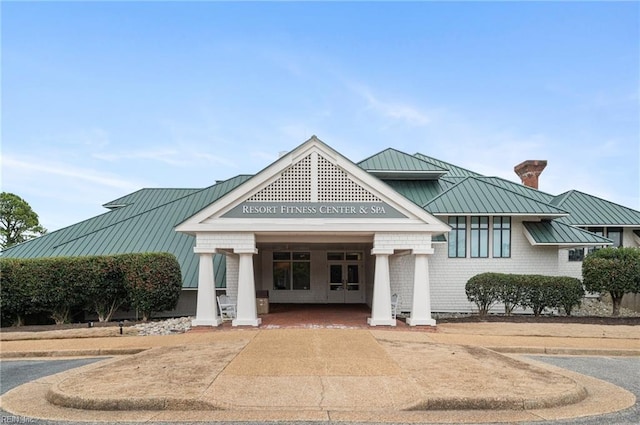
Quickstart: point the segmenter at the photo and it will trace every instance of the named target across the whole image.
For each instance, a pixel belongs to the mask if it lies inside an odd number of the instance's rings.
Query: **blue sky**
[[[205,187],[236,175],[257,172],[314,134],[355,163],[390,146],[411,154],[419,152],[486,174],[519,181],[512,168],[525,159],[546,159],[549,163],[540,180],[540,189],[555,195],[574,188],[640,210],[640,2],[409,2],[405,3],[363,2],[5,2],[1,3],[2,35],[2,190],[20,195],[34,208],[46,229],[55,230],[106,211],[102,204],[143,187]]]

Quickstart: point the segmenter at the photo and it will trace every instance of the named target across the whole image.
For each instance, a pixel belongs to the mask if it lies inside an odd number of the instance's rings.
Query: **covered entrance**
[[[222,323],[217,310],[213,255],[224,255],[226,260],[226,293],[237,300],[236,318],[231,322],[235,326],[260,326],[261,320],[256,313],[256,290],[268,290],[270,304],[365,304],[371,308],[366,323],[371,326],[396,326],[391,311],[391,291],[402,293],[403,310],[412,312],[406,323],[410,325],[436,325],[431,317],[428,257],[433,253],[432,236],[447,232],[449,227],[320,141],[313,137],[176,227],[177,231],[196,235],[195,253],[200,259],[195,326],[217,326]],[[401,268],[396,265],[398,257],[404,258]]]

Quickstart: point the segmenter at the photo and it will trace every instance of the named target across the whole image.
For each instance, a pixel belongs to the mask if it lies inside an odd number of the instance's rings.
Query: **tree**
[[[17,244],[36,237],[46,233],[46,229],[40,225],[38,216],[32,209],[28,203],[18,196],[12,193],[2,192],[0,195],[0,248],[5,249]]]
[[[610,292],[613,304],[612,316],[618,316],[622,299],[625,293],[640,293],[640,249],[628,247],[602,248],[591,253],[584,259],[582,267],[583,281],[586,290],[592,292]]]

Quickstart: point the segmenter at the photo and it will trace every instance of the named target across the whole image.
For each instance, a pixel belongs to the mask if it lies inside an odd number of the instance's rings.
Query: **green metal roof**
[[[357,165],[372,174],[384,179],[398,179],[437,178],[447,172],[445,168],[438,166],[392,148],[389,148],[358,163]]]
[[[197,288],[198,258],[193,252],[195,237],[174,231],[175,226],[247,180],[250,176],[239,176],[234,178],[177,198],[170,188],[166,194],[163,190],[141,191],[135,192],[129,200],[129,204],[112,210],[107,213],[15,246],[3,251],[2,256],[12,258],[23,258],[102,255],[137,252],[172,252],[180,262],[183,278],[183,288]],[[217,271],[216,286],[222,286],[224,281],[224,257],[216,255],[214,259],[214,266]],[[156,201],[141,199],[151,194],[157,197]],[[160,199],[173,199],[163,204]]]
[[[556,221],[542,221],[540,222],[523,222],[525,228],[533,241],[534,245],[571,246],[595,246],[608,245],[613,244],[611,240],[597,235],[593,233]]]
[[[576,226],[636,226],[640,227],[640,212],[576,190],[571,190],[555,197],[551,203],[570,212],[570,216],[566,217],[561,220],[564,223]]]
[[[542,202],[501,187],[476,177],[468,177],[439,195],[423,206],[426,210],[433,214],[442,215],[478,215],[482,214],[505,215],[537,215],[543,217],[558,217],[568,213],[552,205]]]
[[[118,208],[135,204],[139,210],[147,210],[159,205],[164,204],[191,194],[201,190],[192,188],[191,189],[165,188],[144,188],[102,205],[104,207],[110,209]]]
[[[454,185],[454,184],[443,179],[437,180],[384,180],[386,183],[399,193],[421,207],[440,194]]]
[[[480,174],[455,165],[449,163],[420,153],[417,153],[413,156],[431,164],[442,168],[447,170],[446,177],[462,177],[479,176],[483,176]]]

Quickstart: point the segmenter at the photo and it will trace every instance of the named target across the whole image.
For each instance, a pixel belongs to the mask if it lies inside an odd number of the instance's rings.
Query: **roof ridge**
[[[417,158],[419,159],[429,163],[433,165],[439,165],[437,164],[433,164],[432,160],[433,160],[444,163],[451,166],[464,170],[470,173],[475,174],[479,176],[485,176],[477,172],[464,167],[459,166],[447,161],[441,160],[437,158],[426,155],[420,152],[416,152],[413,156],[419,155],[425,158]]]
[[[490,185],[498,189],[506,191],[519,197],[522,197],[531,201],[551,207],[565,213],[567,216],[571,214],[570,212],[563,209],[555,205],[535,199],[529,196],[514,191],[508,188],[503,187],[488,181],[482,179],[488,176],[479,175],[481,176],[469,176],[465,177],[461,182],[455,183],[452,187],[447,189],[424,205],[423,208],[430,204],[435,200],[462,184],[466,181],[470,179],[480,182],[484,184]]]

